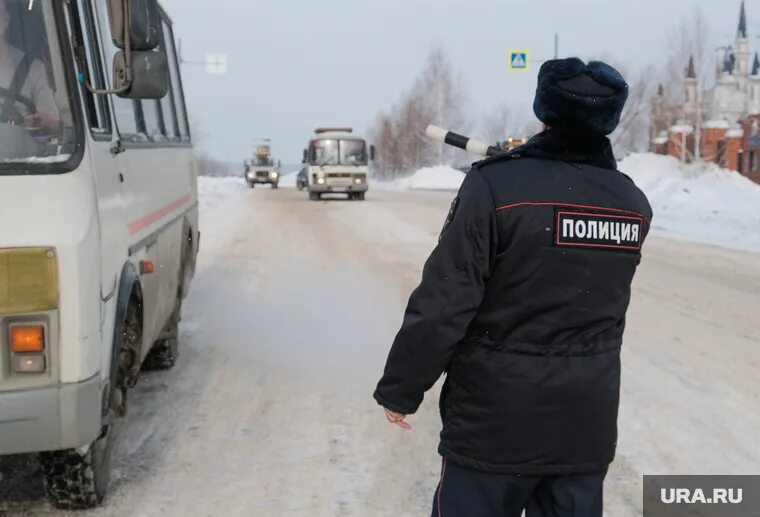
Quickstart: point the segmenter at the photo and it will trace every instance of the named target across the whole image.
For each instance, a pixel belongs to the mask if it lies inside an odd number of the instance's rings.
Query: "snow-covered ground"
[[[83,514],[108,517],[135,516],[427,516],[439,473],[437,386],[427,396],[408,433],[388,424],[371,397],[408,296],[417,283],[424,260],[434,245],[453,194],[449,192],[371,190],[366,202],[332,201],[314,202],[293,189],[247,189],[242,178],[204,178],[200,180],[202,248],[194,284],[183,310],[179,364],[169,372],[144,374],[129,400],[129,413],[116,454],[112,491],[101,509]],[[759,357],[760,255],[654,237],[650,239],[636,279],[626,336],[618,453],[605,487],[607,517],[640,516],[642,474],[753,474],[760,464]],[[63,515],[47,505],[32,457],[0,459],[0,515]]]
[[[198,178],[199,200],[199,207],[201,212],[205,213],[214,209],[220,204],[226,202],[237,193],[243,191],[248,188],[243,177],[217,177],[201,176]]]
[[[280,187],[289,188],[294,188],[296,185],[296,180],[299,170],[295,170],[293,171],[287,171],[282,174],[280,178],[279,185]]]
[[[648,196],[654,210],[653,233],[663,236],[751,251],[760,251],[760,185],[754,183],[739,174],[711,164],[685,165],[671,157],[645,153],[631,155],[619,163],[619,169],[631,177]],[[409,177],[392,182],[380,183],[381,190],[457,190],[464,178],[463,172],[445,166],[422,168]]]

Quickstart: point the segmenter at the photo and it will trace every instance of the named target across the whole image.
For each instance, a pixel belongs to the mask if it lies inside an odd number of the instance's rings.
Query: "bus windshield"
[[[310,164],[323,166],[326,165],[355,165],[360,166],[367,165],[367,159],[366,144],[363,140],[349,139],[345,140],[316,140],[312,141],[310,151]]]
[[[20,164],[51,164],[65,162],[70,158],[75,146],[76,133],[65,78],[64,66],[57,34],[54,10],[54,0],[39,0],[33,3],[28,0],[0,0],[0,172],[17,169]]]

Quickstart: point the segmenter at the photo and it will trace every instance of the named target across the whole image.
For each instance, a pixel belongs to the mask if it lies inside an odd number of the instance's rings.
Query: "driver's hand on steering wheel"
[[[44,111],[45,110],[39,110],[35,113],[24,117],[24,127],[28,130],[33,130],[46,129],[55,131],[59,127],[60,120],[58,116]]]

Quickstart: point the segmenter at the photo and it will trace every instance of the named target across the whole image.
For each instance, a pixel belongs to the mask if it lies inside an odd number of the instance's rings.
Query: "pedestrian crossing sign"
[[[529,52],[526,50],[511,50],[509,53],[509,71],[529,71]]]

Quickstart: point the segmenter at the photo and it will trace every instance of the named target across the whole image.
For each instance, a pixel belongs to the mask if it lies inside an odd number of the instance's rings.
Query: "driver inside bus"
[[[54,134],[59,131],[60,115],[53,91],[50,86],[44,64],[40,60],[27,57],[26,53],[6,42],[11,18],[5,0],[0,0],[0,123],[21,123],[29,131],[45,130]],[[18,122],[15,113],[20,116]],[[30,106],[30,101],[35,109]]]

